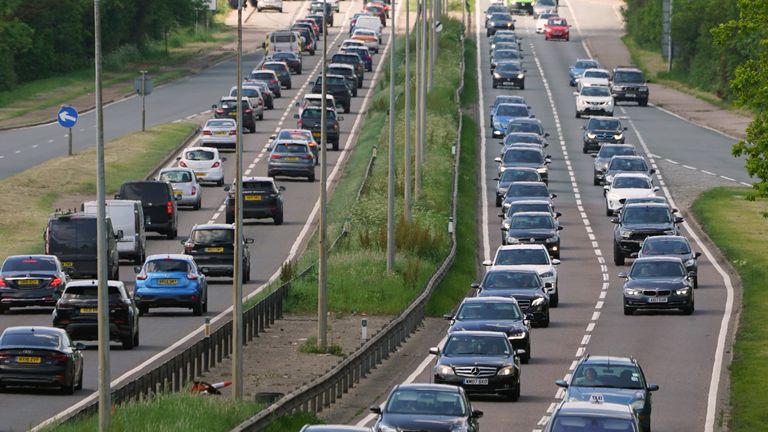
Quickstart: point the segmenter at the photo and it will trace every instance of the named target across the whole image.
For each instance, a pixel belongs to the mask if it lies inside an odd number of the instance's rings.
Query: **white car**
[[[643,173],[618,173],[614,177],[610,185],[604,185],[606,205],[606,215],[612,216],[618,213],[624,205],[624,200],[628,198],[639,198],[654,197],[659,188],[654,186],[650,177]]]
[[[580,92],[573,94],[576,96],[575,101],[576,108],[575,113],[575,118],[580,118],[584,115],[594,114],[612,116],[614,111],[614,100],[609,88],[600,86],[590,86],[582,88]]]
[[[344,49],[344,48],[356,46],[363,47],[367,47],[366,43],[365,42],[361,40],[351,39],[346,39],[341,43],[340,48],[340,49]]]
[[[160,181],[164,181],[171,184],[175,195],[180,198],[177,202],[178,205],[189,205],[195,210],[201,209],[202,195],[202,190],[194,171],[188,168],[171,167],[173,168],[165,168],[160,171],[156,179]]]
[[[559,301],[558,276],[556,266],[560,264],[560,260],[551,258],[545,246],[541,244],[514,244],[499,247],[496,252],[493,261],[485,261],[483,265],[495,268],[499,267],[523,270],[532,270],[537,272],[544,283],[550,283],[551,287],[547,289],[550,297],[550,306],[556,307]]]
[[[536,33],[544,33],[544,28],[548,22],[549,18],[556,17],[559,15],[554,12],[546,12],[541,14],[540,14],[538,18],[535,23],[535,29]]]
[[[373,30],[363,28],[359,29],[355,29],[351,38],[363,41],[368,49],[372,52],[378,54],[379,50],[379,41],[381,38],[380,34]]]
[[[237,127],[235,119],[225,119],[227,118],[217,119],[213,118],[206,121],[202,129],[200,141],[203,146],[210,147],[219,147],[236,148],[236,143]]]
[[[196,177],[199,182],[214,182],[219,186],[223,186],[224,180],[223,161],[227,159],[220,157],[218,149],[211,147],[189,147],[183,151],[182,156],[177,158],[179,167],[185,168],[189,168],[194,172]]]
[[[577,79],[577,90],[580,91],[583,87],[592,86],[602,86],[609,87],[610,74],[607,70],[603,69],[586,69],[582,75],[582,76]]]

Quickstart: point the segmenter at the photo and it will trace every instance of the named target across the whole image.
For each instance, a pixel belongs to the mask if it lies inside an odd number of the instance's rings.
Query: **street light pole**
[[[109,318],[107,256],[107,236],[114,233],[107,231],[106,221],[104,139],[104,133],[102,87],[102,56],[101,35],[100,0],[94,0],[95,84],[95,94],[97,133],[96,161],[97,217],[97,308],[98,312],[97,323],[98,348],[99,418],[99,432],[106,432],[109,428],[111,408],[110,359],[109,344],[110,340],[109,327]]]
[[[242,91],[242,12],[244,0],[238,0],[238,9],[236,73],[236,122],[237,126],[236,139],[236,171],[235,176],[236,180],[235,195],[235,253],[233,267],[233,328],[232,339],[233,349],[232,364],[233,398],[239,401],[243,400],[243,322],[242,299],[243,270],[242,266],[243,252],[242,195],[242,173],[243,141],[242,134],[243,124]]]
[[[430,0],[429,15],[430,16],[429,23],[429,60],[428,65],[427,88],[428,91],[431,91],[433,83],[433,73],[435,56],[436,52],[435,39],[435,20],[436,0]]]
[[[403,183],[404,191],[404,216],[405,220],[410,222],[411,218],[411,128],[410,91],[411,87],[410,68],[410,22],[409,18],[410,12],[410,0],[406,0],[405,25],[405,77],[404,81],[405,85],[404,106],[405,133],[404,152],[404,179]]]
[[[421,71],[423,46],[422,45],[422,40],[423,14],[424,0],[416,0],[417,4],[416,29],[416,90],[415,105],[414,109],[416,118],[415,143],[414,180],[414,200],[418,200],[421,190],[421,151],[422,145],[420,132],[422,127],[421,108],[421,84],[423,79]]]
[[[426,132],[428,121],[426,113],[427,97],[427,61],[428,49],[431,50],[432,46],[428,44],[427,27],[428,29],[428,7],[427,0],[423,0],[423,8],[422,12],[423,18],[422,32],[421,69],[421,104],[420,108],[421,122],[421,127],[419,133],[420,148],[418,164],[422,164],[424,159],[424,155],[426,148]]]
[[[327,3],[323,3],[323,44],[321,81],[321,133],[320,154],[321,158],[320,191],[320,216],[319,239],[318,292],[318,348],[324,353],[327,349],[327,313],[328,309],[327,292],[327,194],[327,100],[327,37],[328,29],[326,15]]]
[[[392,1],[392,24],[390,40],[390,71],[389,94],[389,140],[388,159],[387,230],[387,255],[386,268],[388,273],[394,272],[396,247],[395,240],[395,141],[395,132],[396,110],[395,91],[396,69],[396,24],[395,1]]]

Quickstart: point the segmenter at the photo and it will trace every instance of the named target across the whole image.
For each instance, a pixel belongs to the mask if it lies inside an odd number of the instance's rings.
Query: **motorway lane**
[[[252,281],[244,286],[245,295],[252,292],[271,276],[280,267],[311,213],[317,199],[319,182],[311,183],[304,181],[279,178],[278,184],[285,186],[285,223],[279,227],[266,220],[246,223],[246,236],[257,240],[251,247]],[[120,376],[199,327],[206,317],[193,317],[189,311],[174,309],[153,309],[151,313],[141,319],[141,347],[124,353],[115,345],[111,358],[113,378]],[[21,430],[38,423],[64,409],[86,396],[96,388],[97,361],[94,342],[86,355],[85,389],[73,396],[62,396],[41,392],[15,392],[0,394],[0,418],[13,420],[3,422],[2,428]],[[293,102],[308,90],[302,83],[314,78],[319,70],[310,73],[321,59],[320,55],[304,58],[305,70],[303,75],[293,76],[294,84],[293,90],[283,90],[284,97],[276,100],[276,109],[265,112],[265,121],[257,123],[257,134],[245,134],[244,168],[248,168],[255,161],[254,167],[245,172],[252,175],[266,175],[265,147],[271,133],[279,127],[295,127]],[[180,217],[179,240],[166,240],[151,234],[148,253],[179,253],[182,248],[180,242],[195,223],[224,222],[222,206],[225,196],[222,188],[204,187],[203,210],[198,211],[182,210]],[[225,279],[214,279],[209,286],[209,312],[205,315],[211,318],[231,306],[231,283]],[[41,309],[35,312],[17,311],[0,318],[0,328],[15,325],[50,325],[50,310]],[[367,73],[363,92],[353,101],[352,112],[343,116],[341,142],[343,148],[353,125],[360,112],[364,95],[372,86],[373,73]],[[224,153],[229,159],[224,163],[227,184],[233,180],[234,168],[234,154]],[[329,46],[333,47],[347,36],[346,29],[339,35],[338,25],[329,34]],[[133,273],[131,265],[122,265],[121,277],[132,289]],[[340,18],[359,9],[361,3],[343,2]],[[329,151],[329,171],[344,153]],[[229,84],[225,83],[218,87],[219,92],[229,91]],[[380,56],[375,56],[375,67],[380,60]],[[248,69],[256,64],[246,63]]]

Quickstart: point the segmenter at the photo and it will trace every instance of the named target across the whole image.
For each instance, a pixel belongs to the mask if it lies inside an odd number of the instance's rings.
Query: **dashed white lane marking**
[[[743,182],[739,182],[740,184],[748,187],[752,187],[753,185],[749,183]]]
[[[730,181],[735,181],[735,179],[725,176],[721,175],[719,177],[725,180]]]
[[[37,144],[35,144],[30,147],[35,148],[36,148],[40,145]]]
[[[716,174],[705,170],[701,170],[701,172],[708,175],[715,176]]]
[[[5,157],[6,156],[0,155],[0,159],[4,159]]]
[[[173,120],[172,123],[179,123],[183,120],[181,119],[176,119],[178,120]]]
[[[689,165],[681,165],[685,168],[691,170],[697,170],[697,168]]]
[[[55,141],[53,139],[49,139],[48,142],[48,143],[52,143]]]
[[[13,153],[18,154],[22,153],[21,152],[21,150],[17,150]]]
[[[189,115],[185,117],[185,118],[189,120],[194,118],[198,116],[200,114],[191,114],[193,115]]]
[[[679,162],[673,160],[666,158],[668,159],[664,159],[668,162],[674,164],[679,165]]]

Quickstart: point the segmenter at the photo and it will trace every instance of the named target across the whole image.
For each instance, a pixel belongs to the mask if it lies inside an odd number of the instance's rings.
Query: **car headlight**
[[[621,230],[621,232],[620,233],[622,238],[627,238],[631,237],[632,233],[632,231],[626,230]]]
[[[514,371],[514,366],[505,366],[507,367],[502,367],[497,373],[497,375],[502,376],[509,376],[514,374],[515,370]]]
[[[546,239],[545,240],[546,243],[552,243],[557,242],[559,238],[557,236],[553,236]]]
[[[623,138],[623,134],[619,133],[620,134],[616,134],[612,137],[616,140],[619,140]]]
[[[508,335],[508,339],[518,340],[520,339],[524,339],[526,335],[526,333],[522,331],[518,331],[514,333]]]
[[[436,367],[436,372],[438,375],[445,376],[453,375],[453,370],[450,366],[444,365],[440,365]]]
[[[676,295],[681,296],[687,296],[690,292],[690,288],[688,287],[684,287],[686,288],[682,288],[678,289],[675,291]]]
[[[507,240],[507,244],[517,244],[519,243],[519,239],[514,237],[507,237],[506,242]]]
[[[451,432],[467,432],[468,430],[468,425],[464,423],[457,423],[451,426]]]
[[[510,223],[508,222],[503,222],[503,226],[505,230],[508,230],[510,226]]]
[[[598,136],[596,134],[589,132],[588,131],[587,136],[590,139],[594,139]]]
[[[522,74],[518,74],[517,77],[518,79],[522,79],[526,76],[525,75],[521,73]]]
[[[502,78],[500,74],[499,73],[495,73],[494,72],[493,77],[497,79],[501,79]]]
[[[641,398],[636,400],[631,403],[631,407],[636,411],[640,411],[644,408],[645,404],[645,402],[644,398]]]
[[[669,235],[674,235],[676,234],[676,230],[672,229],[668,230],[666,230],[665,229],[664,234]]]
[[[504,125],[502,123],[498,123],[494,122],[494,126],[493,124],[494,129],[505,129]]]
[[[642,290],[641,289],[631,288],[626,288],[623,292],[627,295],[633,296],[637,296],[642,294]]]
[[[534,307],[542,306],[543,305],[545,301],[543,297],[537,297],[532,301],[531,306]]]
[[[399,432],[398,429],[385,425],[380,425],[378,428],[378,432]]]
[[[696,260],[692,259],[690,259],[686,261],[684,265],[687,267],[691,267],[695,265],[696,264]]]

